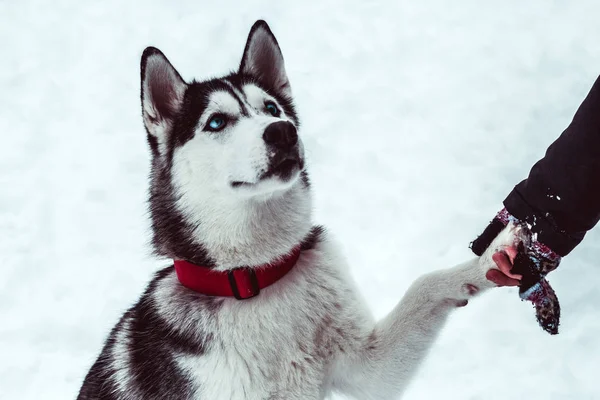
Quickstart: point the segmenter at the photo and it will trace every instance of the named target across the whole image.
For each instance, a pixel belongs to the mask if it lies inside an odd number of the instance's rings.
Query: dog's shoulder
[[[175,356],[179,354],[192,354],[198,356],[204,353],[211,338],[207,335],[203,335],[198,326],[191,327],[191,321],[182,324],[181,312],[169,308],[177,305],[170,304],[168,299],[163,298],[165,287],[170,287],[176,278],[173,267],[171,266],[157,272],[136,304],[126,312],[111,332],[100,355],[87,375],[79,395],[78,400],[95,399],[130,399],[135,398],[154,399],[187,398],[191,389],[191,384],[178,369]],[[183,302],[192,300],[194,304],[193,310],[205,309],[207,314],[214,311],[216,304],[210,298],[183,299],[179,297],[171,300]]]

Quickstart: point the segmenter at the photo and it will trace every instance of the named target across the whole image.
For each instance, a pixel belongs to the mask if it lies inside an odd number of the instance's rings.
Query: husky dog
[[[323,399],[336,392],[360,399],[396,399],[402,394],[452,310],[467,303],[467,299],[494,285],[485,279],[485,272],[495,267],[491,254],[514,244],[517,228],[507,228],[483,256],[455,267],[419,277],[393,311],[379,323],[374,320],[350,279],[346,262],[323,228],[312,224],[310,184],[305,168],[303,144],[297,133],[299,122],[292,100],[292,94],[279,45],[265,21],[257,21],[251,29],[238,71],[218,79],[186,83],[159,49],[148,47],[141,58],[141,91],[142,113],[152,158],[150,194],[149,198],[155,253],[173,260],[175,264],[157,272],[138,302],[125,313],[110,334],[101,353],[86,377],[77,399],[214,399]],[[230,285],[216,289],[216,282],[226,276]],[[269,284],[259,281],[269,274]]]

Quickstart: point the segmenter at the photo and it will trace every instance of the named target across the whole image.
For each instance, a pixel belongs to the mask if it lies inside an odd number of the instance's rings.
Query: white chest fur
[[[338,355],[355,349],[368,332],[361,332],[368,317],[366,313],[356,312],[365,308],[356,301],[350,282],[340,268],[344,263],[335,256],[335,252],[327,243],[320,243],[316,249],[304,252],[293,270],[276,284],[262,290],[259,296],[248,300],[226,299],[210,321],[203,321],[211,338],[206,354],[199,356],[194,356],[182,354],[176,357],[179,366],[194,383],[196,398],[209,399],[323,399],[331,387],[330,370]]]

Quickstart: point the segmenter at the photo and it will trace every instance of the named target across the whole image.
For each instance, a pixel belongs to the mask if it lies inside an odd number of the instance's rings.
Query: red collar
[[[280,261],[255,267],[240,267],[225,271],[215,271],[210,268],[193,264],[183,260],[174,260],[174,266],[180,283],[184,286],[197,292],[211,296],[234,297],[239,300],[253,297],[258,295],[260,290],[273,284],[287,274],[295,265],[300,255],[300,245],[288,254],[282,257]]]

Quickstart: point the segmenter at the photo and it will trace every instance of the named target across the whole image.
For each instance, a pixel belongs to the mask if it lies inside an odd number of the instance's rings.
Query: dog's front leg
[[[485,272],[496,267],[491,256],[497,251],[513,245],[516,239],[514,228],[509,228],[499,236],[484,255],[450,269],[438,271],[422,276],[413,283],[399,303],[389,315],[379,322],[360,340],[355,352],[343,355],[334,367],[334,389],[360,399],[396,399],[402,393],[420,365],[452,310],[466,304],[468,299],[484,290],[496,286],[485,278]]]

